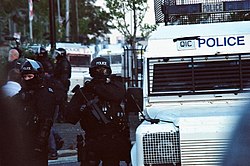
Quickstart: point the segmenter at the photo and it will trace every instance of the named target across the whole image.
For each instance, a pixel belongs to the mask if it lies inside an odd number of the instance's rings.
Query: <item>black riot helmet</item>
[[[48,52],[44,47],[40,47],[40,49],[38,53],[38,56],[41,57],[47,57],[48,56]]]
[[[55,50],[54,55],[55,53],[54,57],[58,58],[61,57],[66,57],[66,50],[63,48],[59,48]]]
[[[91,65],[89,69],[90,76],[94,78],[104,78],[110,76],[112,72],[110,65],[110,63],[106,58],[102,57],[98,57],[94,59],[93,59],[91,63]]]
[[[23,80],[25,86],[29,87],[33,87],[36,86],[41,85],[42,81],[43,83],[44,74],[44,70],[42,64],[40,62],[30,59],[26,59],[23,63],[20,69],[20,72],[22,77],[26,74],[34,74],[34,78],[30,80]]]

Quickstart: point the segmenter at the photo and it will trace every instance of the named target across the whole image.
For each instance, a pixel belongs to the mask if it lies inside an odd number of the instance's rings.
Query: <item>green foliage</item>
[[[136,38],[137,32],[139,29],[141,33],[141,37],[148,38],[149,34],[154,30],[156,29],[156,25],[143,24],[143,20],[145,16],[145,14],[148,8],[147,1],[148,0],[106,0],[106,4],[113,19],[114,19],[113,26],[117,28],[118,31],[125,36],[125,37],[128,41],[132,42],[131,45],[135,45],[134,44]],[[127,21],[130,19],[132,19],[133,24],[132,31],[130,29],[132,25],[129,24],[131,23]],[[131,15],[127,14],[131,12]],[[131,18],[127,18],[127,17],[131,17]]]
[[[23,8],[24,9],[28,9],[28,5],[25,4],[27,4],[26,0],[17,0],[19,1],[13,0],[1,0],[0,3],[0,12],[1,16],[6,16],[10,14],[16,10],[19,9]],[[17,7],[18,5],[18,9]]]
[[[156,30],[157,26],[158,25],[151,25],[144,23],[146,24],[141,24],[139,25],[142,33],[141,32],[141,37],[145,39],[147,39],[150,35],[152,31]]]
[[[112,18],[110,17],[109,13],[108,13],[100,7],[99,6],[95,6],[94,1],[90,0],[85,0],[80,2],[78,9],[79,13],[78,12],[79,18],[79,30],[81,35],[86,37],[86,36],[90,35],[94,37],[92,38],[103,37],[105,33],[106,34],[109,33],[112,26],[108,24]]]
[[[72,10],[72,4],[77,1],[78,6],[78,14],[79,36],[94,36],[94,38],[110,32],[110,28],[113,28],[108,24],[111,18],[108,13],[101,8],[94,5],[95,1],[96,0],[70,0],[70,18],[69,22],[71,23],[70,31],[76,26],[75,21],[77,20],[71,20],[73,19],[72,15],[75,11]],[[10,34],[9,29],[9,18],[13,19],[14,14],[15,16],[14,20],[16,24],[17,32],[21,32],[23,37],[29,38],[29,29],[28,6],[28,0],[0,0],[0,18],[3,26],[2,31],[7,34]],[[32,24],[33,32],[33,43],[49,43],[48,33],[50,33],[49,18],[49,0],[41,0],[39,1],[33,1],[33,5],[34,17]],[[57,1],[54,0],[55,7],[54,12],[55,10],[56,33],[57,39],[61,41],[65,41],[66,37],[65,33],[66,29],[66,20],[65,16],[66,10],[66,0],[60,0],[60,15],[62,19],[62,24],[59,24],[58,17],[57,5]],[[20,18],[16,14],[20,10],[25,11],[25,17]],[[72,34],[72,32],[69,33]]]
[[[13,0],[1,0],[0,3],[0,21],[2,22],[1,27],[2,25],[2,32],[6,34],[10,33],[9,32],[9,18],[13,19],[13,20],[17,21],[18,27],[17,25],[17,30],[20,31],[20,26],[22,26],[23,25],[26,18],[27,17],[28,5],[26,1],[27,0],[17,0],[19,1]]]

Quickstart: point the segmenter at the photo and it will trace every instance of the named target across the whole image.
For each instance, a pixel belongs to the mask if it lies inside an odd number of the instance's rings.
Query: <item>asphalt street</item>
[[[80,164],[77,160],[77,156],[75,155],[76,156],[72,156],[60,157],[56,160],[49,160],[49,166],[80,166]]]
[[[60,157],[56,160],[49,160],[49,166],[80,166],[80,164],[77,160],[77,156],[76,155],[74,156]],[[120,166],[127,166],[125,162],[121,161],[120,164]],[[102,164],[99,165],[102,166]]]
[[[76,137],[78,134],[82,134],[83,132],[79,124],[73,125],[66,123],[55,123],[54,125],[55,129],[59,135],[63,138],[64,142],[64,145],[62,149],[58,151],[58,156],[60,157],[56,160],[48,160],[49,166],[80,166],[80,164],[77,160],[76,141]],[[136,114],[135,115],[131,114],[129,121],[130,121],[131,133],[131,141],[134,142],[135,140],[135,130],[139,123],[138,122],[138,118]],[[121,166],[127,166],[125,162],[121,162],[120,165]]]

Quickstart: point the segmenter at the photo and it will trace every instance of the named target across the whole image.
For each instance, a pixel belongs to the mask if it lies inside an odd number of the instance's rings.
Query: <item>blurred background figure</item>
[[[66,56],[67,54],[65,49],[63,48],[59,48],[55,50],[55,54],[56,62],[54,72],[54,78],[60,82],[63,86],[64,90],[64,95],[63,93],[62,99],[59,105],[59,113],[57,121],[59,122],[63,122],[64,121],[64,117],[66,106],[68,102],[68,93],[70,85],[71,71],[71,65],[69,61]]]
[[[19,61],[20,57],[20,54],[17,49],[13,48],[9,50],[8,54],[7,63],[5,63],[1,72],[2,77],[1,80],[1,86],[7,82],[8,78],[8,73],[11,69],[15,68],[19,69],[21,65],[21,61]]]
[[[20,63],[18,63],[18,60],[20,56],[18,50],[13,48],[14,49],[10,49],[8,57],[7,70],[7,72],[14,68],[18,68],[20,67]]]
[[[52,61],[49,57],[48,55],[48,51],[43,47],[40,47],[40,51],[37,53],[36,60],[40,62],[42,65],[44,69],[45,75],[47,77],[51,77],[53,75],[54,69],[54,65]]]
[[[55,54],[56,62],[55,66],[54,75],[55,79],[61,81],[65,88],[65,91],[68,92],[70,84],[71,72],[71,65],[69,61],[66,56],[66,50],[62,48],[59,48],[55,50]]]
[[[54,121],[57,119],[59,110],[59,106],[61,102],[60,96],[64,95],[63,94],[63,86],[60,85],[60,82],[53,77],[54,71],[54,65],[52,61],[52,59],[50,59],[48,55],[48,51],[43,47],[40,47],[40,49],[36,56],[36,60],[42,64],[44,71],[45,76],[45,81],[48,86],[53,89],[54,92],[56,97],[56,101],[57,105],[55,110]],[[51,128],[48,145],[48,159],[50,160],[54,160],[58,159],[58,155],[57,150],[61,149],[64,143],[63,139],[60,136],[56,131],[54,127],[52,126]]]
[[[6,96],[12,97],[13,96],[18,93],[21,89],[20,80],[21,82],[21,77],[19,69],[14,68],[12,69],[8,72],[8,79],[6,84],[2,86],[3,95]]]
[[[8,76],[7,83],[2,86],[0,90],[0,105],[1,109],[0,114],[0,140],[1,144],[0,149],[0,165],[11,166],[18,164],[16,163],[21,163],[20,161],[21,159],[17,156],[20,156],[21,151],[20,140],[20,128],[18,122],[19,117],[18,108],[16,107],[16,103],[12,103],[12,101],[11,97],[15,95],[20,91],[21,87],[20,83],[21,77],[19,69],[12,69],[8,72]]]

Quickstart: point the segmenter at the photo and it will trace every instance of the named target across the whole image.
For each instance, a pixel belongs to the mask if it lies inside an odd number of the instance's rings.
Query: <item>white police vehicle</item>
[[[158,28],[149,39],[147,49],[144,54],[143,65],[143,109],[144,121],[140,124],[136,130],[136,140],[131,151],[132,161],[132,166],[184,165],[182,166],[201,165],[208,165],[213,166],[221,164],[224,154],[228,147],[230,140],[230,136],[238,119],[241,114],[245,104],[249,101],[250,75],[250,21],[232,22],[206,24],[179,25],[177,26],[163,26]]]

